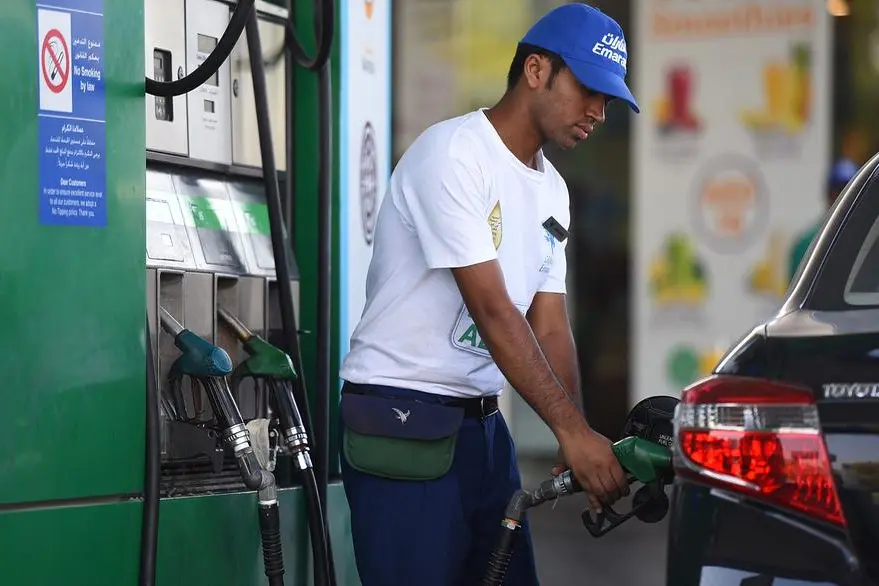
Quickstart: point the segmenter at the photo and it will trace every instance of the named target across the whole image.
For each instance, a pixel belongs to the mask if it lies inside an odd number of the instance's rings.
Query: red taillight
[[[684,461],[679,473],[696,473],[704,480],[780,506],[792,508],[820,519],[841,525],[845,523],[831,470],[830,462],[820,430],[817,410],[810,390],[791,385],[760,379],[712,376],[684,390],[675,423],[677,444]]]

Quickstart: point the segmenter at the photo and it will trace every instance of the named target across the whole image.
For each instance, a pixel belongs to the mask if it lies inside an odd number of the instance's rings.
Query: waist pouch
[[[357,471],[389,479],[421,481],[440,478],[449,471],[453,462],[457,440],[465,410],[461,407],[421,402],[414,400],[343,392],[340,408],[343,427],[343,453],[348,463]]]

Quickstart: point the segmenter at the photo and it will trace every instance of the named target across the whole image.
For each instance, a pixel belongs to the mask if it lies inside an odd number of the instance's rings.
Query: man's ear
[[[530,89],[538,89],[546,85],[550,71],[550,65],[548,60],[537,54],[531,54],[525,59],[524,66],[524,77],[527,84]]]

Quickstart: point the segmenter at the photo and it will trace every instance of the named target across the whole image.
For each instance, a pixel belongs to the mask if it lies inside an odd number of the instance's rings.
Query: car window
[[[842,193],[827,216],[818,237],[811,247],[813,258],[798,268],[807,280],[805,287],[798,284],[787,303],[805,309],[819,311],[842,311],[856,307],[879,307],[879,179],[879,153],[863,167]]]
[[[827,268],[819,278],[825,287],[843,306],[879,306],[879,182],[874,171],[865,183],[850,213],[840,229],[835,242],[826,260]]]
[[[847,304],[860,306],[867,305],[879,305],[879,215],[874,220],[855,257],[849,273],[844,292],[844,299]]]

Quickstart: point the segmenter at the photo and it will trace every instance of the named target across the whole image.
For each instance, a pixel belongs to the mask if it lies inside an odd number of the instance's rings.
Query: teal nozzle
[[[197,378],[212,377],[224,377],[232,372],[233,364],[229,354],[223,349],[211,343],[184,327],[164,308],[160,308],[161,312],[161,321],[163,328],[174,336],[175,346],[181,351],[181,355],[174,363],[173,368],[185,375]]]
[[[639,481],[644,484],[655,482],[661,473],[671,469],[672,465],[672,457],[670,449],[662,445],[643,439],[635,437],[627,437],[613,444],[612,450],[623,468],[631,473]]]

